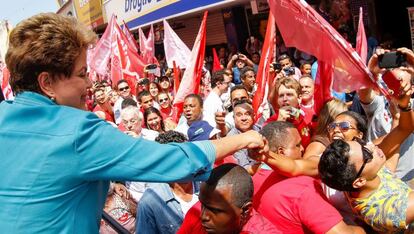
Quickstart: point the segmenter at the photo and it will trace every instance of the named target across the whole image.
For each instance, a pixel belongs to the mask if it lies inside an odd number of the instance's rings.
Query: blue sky
[[[8,19],[14,27],[20,21],[38,13],[45,12],[56,12],[58,9],[58,4],[56,0],[0,0],[0,20]]]

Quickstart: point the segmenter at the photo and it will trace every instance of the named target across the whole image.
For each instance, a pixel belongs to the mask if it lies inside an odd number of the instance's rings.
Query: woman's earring
[[[56,101],[55,97],[50,97],[50,98],[54,103]]]

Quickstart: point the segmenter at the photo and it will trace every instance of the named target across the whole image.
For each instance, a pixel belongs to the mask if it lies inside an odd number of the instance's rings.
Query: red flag
[[[6,64],[0,62],[0,80],[1,90],[6,101],[14,98],[14,96],[10,85],[9,82],[10,77],[10,73],[6,66]]]
[[[276,32],[275,19],[272,13],[273,12],[269,12],[267,27],[264,42],[262,49],[262,54],[258,68],[257,77],[256,75],[257,90],[254,96],[253,101],[253,107],[255,115],[256,122],[262,116],[263,108],[267,98],[268,94],[268,89],[269,69],[275,55],[275,44]]]
[[[213,48],[213,69],[212,71],[214,72],[222,69],[222,67],[215,48]]]
[[[173,66],[174,82],[174,93],[175,95],[178,91],[180,85],[181,71],[179,67],[177,66],[175,61],[173,61]]]
[[[101,75],[106,76],[109,71],[112,84],[114,85],[121,79],[126,79],[131,88],[132,93],[135,94],[135,86],[138,78],[143,76],[143,70],[145,65],[138,53],[134,50],[132,45],[130,45],[129,41],[116,22],[115,16],[113,15],[102,37],[99,41],[96,46],[90,62],[91,68]]]
[[[180,114],[182,111],[183,103],[186,96],[193,93],[198,94],[199,92],[199,86],[202,74],[202,69],[204,62],[205,49],[206,41],[206,24],[208,12],[205,10],[201,25],[192,50],[191,55],[190,63],[183,75],[181,83],[177,92],[174,99],[174,104],[178,109]]]
[[[149,64],[156,63],[155,53],[154,36],[153,26],[151,25],[150,31],[149,32],[148,37],[145,37],[145,36],[141,28],[139,30],[140,49],[141,55],[146,63]]]
[[[318,61],[318,68],[315,80],[314,104],[314,108],[316,115],[318,115],[324,104],[332,98],[331,90],[333,73],[333,69],[332,65],[329,65],[324,62],[320,61]]]
[[[357,52],[360,56],[363,62],[366,63],[367,61],[367,55],[368,51],[367,40],[366,36],[365,31],[363,20],[363,11],[362,7],[360,7],[359,20],[358,27],[358,31],[356,41],[356,50]]]
[[[164,34],[164,40],[163,40],[166,62],[167,60],[168,67],[172,67],[173,66],[172,62],[175,61],[177,65],[181,68],[187,68],[191,54],[190,50],[186,45],[178,36],[173,30],[166,20],[163,20]]]
[[[334,66],[334,78],[333,89],[340,92],[356,90],[366,87],[371,87],[376,86],[374,78],[362,60],[351,46],[334,28],[303,0],[268,0],[270,8],[275,18],[279,30],[287,47],[295,47],[318,58],[318,60]]]
[[[124,23],[122,29],[122,30],[124,34],[125,34],[128,39],[130,45],[133,46],[134,50],[137,51],[138,51],[138,46],[137,42],[134,37],[132,33],[130,31],[126,23],[125,22],[125,21],[122,22]]]

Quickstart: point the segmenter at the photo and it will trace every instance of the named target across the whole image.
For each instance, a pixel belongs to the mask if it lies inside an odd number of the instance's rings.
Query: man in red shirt
[[[213,170],[208,180],[201,185],[199,197],[200,202],[191,208],[187,214],[180,229],[178,230],[177,234],[189,233],[187,234],[199,233],[236,233],[275,234],[280,232],[265,218],[252,209],[253,184],[250,176],[244,168],[235,164],[223,164]]]
[[[299,82],[292,78],[288,77],[283,77],[276,83],[275,90],[276,94],[270,95],[274,98],[270,102],[275,110],[276,113],[267,120],[265,124],[275,121],[285,121],[293,123],[298,131],[302,139],[302,145],[305,149],[310,142],[311,134],[310,129],[308,125],[305,120],[306,116],[304,111],[300,109],[300,86]]]
[[[103,87],[99,87],[94,90],[95,101],[96,99],[97,104],[93,110],[93,112],[97,112],[100,111],[104,113],[105,115],[105,120],[107,121],[114,122],[113,110],[111,105],[109,101],[109,97],[107,96]]]
[[[326,200],[322,192],[320,181],[308,176],[301,176],[289,178],[284,176],[278,171],[273,171],[265,165],[253,176],[254,190],[253,206],[257,211],[271,222],[283,233],[293,233],[297,234],[304,233],[364,233],[362,228],[346,225],[338,211]],[[261,133],[269,142],[269,150],[283,157],[288,157],[293,159],[297,159],[301,158],[303,151],[301,144],[301,138],[298,132],[290,122],[278,121],[267,125],[262,129]]]

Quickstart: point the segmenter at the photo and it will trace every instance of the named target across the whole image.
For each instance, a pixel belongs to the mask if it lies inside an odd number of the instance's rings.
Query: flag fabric
[[[155,53],[154,36],[153,26],[152,24],[147,38],[140,27],[139,30],[139,38],[140,42],[139,46],[140,48],[141,56],[147,64],[151,64],[156,63]]]
[[[212,71],[214,72],[222,69],[222,67],[215,48],[212,49],[213,53],[213,67]]]
[[[364,8],[360,7],[359,18],[358,29],[356,41],[356,50],[357,52],[360,56],[363,62],[366,63],[367,61],[367,57],[368,49],[367,40],[365,32],[364,24],[363,19],[363,9]]]
[[[0,62],[5,62],[5,56],[8,49],[9,43],[9,34],[12,29],[12,28],[8,21],[0,21]]]
[[[168,65],[168,67],[173,67],[173,61],[175,61],[177,66],[181,68],[187,68],[190,62],[191,55],[191,51],[173,30],[166,20],[163,21],[164,29],[164,38],[163,42],[164,46],[166,60]]]
[[[268,90],[268,82],[270,74],[269,73],[270,64],[273,62],[275,55],[275,49],[276,28],[275,19],[271,11],[269,14],[266,32],[262,49],[262,55],[259,63],[258,70],[256,77],[257,89],[253,99],[253,108],[255,115],[255,119],[256,121],[261,118],[264,107],[267,102]]]
[[[173,66],[174,82],[174,94],[176,94],[180,85],[181,72],[180,68],[176,65],[175,61],[173,61]]]
[[[136,51],[138,51],[138,46],[137,42],[134,37],[132,33],[130,31],[126,23],[124,22],[126,21],[123,21],[123,25],[122,30],[124,34],[125,34],[128,39],[130,45],[134,47],[132,48]]]
[[[10,72],[9,71],[4,63],[0,62],[0,80],[1,90],[5,99],[6,100],[10,100],[14,98],[14,96],[11,87],[9,83],[10,76]]]
[[[187,95],[192,94],[198,94],[199,92],[200,81],[202,76],[202,70],[204,62],[205,49],[206,41],[206,24],[208,12],[205,10],[202,22],[191,53],[190,62],[187,67],[184,73],[179,87],[174,99],[174,106],[176,106],[178,110],[179,116],[182,110],[184,99]]]
[[[320,111],[326,102],[332,99],[331,89],[333,76],[333,66],[322,61],[318,61],[318,67],[315,79],[314,103],[314,110],[316,115],[319,115]]]
[[[367,67],[358,54],[344,38],[304,0],[268,0],[270,8],[274,16],[279,30],[287,47],[295,47],[300,50],[313,55],[320,61],[324,62],[333,66],[334,70],[333,89],[340,92],[345,92],[355,90],[366,87],[375,87],[376,85],[373,75],[369,71]]]
[[[107,76],[109,72],[109,75],[114,86],[121,79],[125,79],[131,87],[131,92],[135,94],[136,83],[139,77],[143,77],[143,72],[145,64],[142,59],[134,49],[117,23],[114,15],[113,15],[102,37],[98,42],[90,59],[92,60],[89,63],[92,69],[101,76]]]

